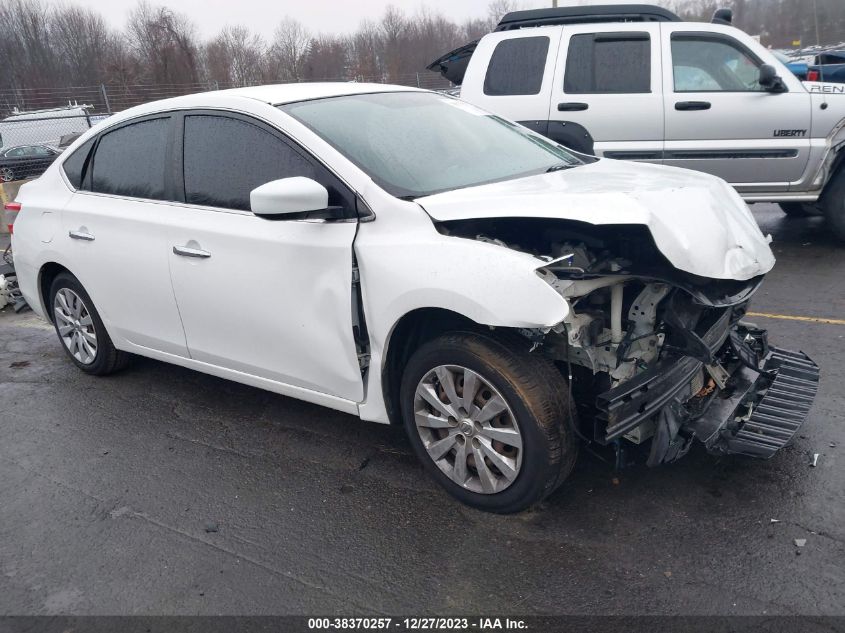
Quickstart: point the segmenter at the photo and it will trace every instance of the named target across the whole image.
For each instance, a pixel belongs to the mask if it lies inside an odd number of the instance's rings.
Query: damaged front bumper
[[[709,451],[718,454],[742,454],[766,459],[789,443],[806,418],[818,389],[819,369],[805,354],[768,347],[765,331],[735,322],[733,310],[727,309],[700,337],[704,350],[696,355],[669,356],[630,380],[599,395],[596,402],[604,431],[597,440],[605,445],[621,438],[635,439],[650,436],[652,440],[648,464],[653,465],[673,461],[686,454],[695,439],[701,441]]]

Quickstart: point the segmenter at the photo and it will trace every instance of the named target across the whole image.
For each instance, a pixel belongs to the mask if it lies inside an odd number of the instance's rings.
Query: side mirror
[[[780,76],[778,76],[777,71],[774,66],[767,64],[763,64],[759,70],[759,76],[758,83],[766,90],[770,92],[781,92],[785,90],[785,86]]]
[[[308,216],[308,212],[325,211],[328,207],[328,192],[326,188],[312,179],[304,177],[291,177],[272,181],[253,189],[250,193],[250,208],[255,215],[272,219],[302,219]]]

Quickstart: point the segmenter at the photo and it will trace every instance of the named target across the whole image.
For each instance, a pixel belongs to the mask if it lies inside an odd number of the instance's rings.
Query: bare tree
[[[60,76],[59,59],[51,45],[49,22],[49,7],[38,0],[5,0],[0,6],[0,23],[2,27],[0,44],[2,55],[0,65],[4,70],[9,86],[17,88],[34,88],[52,85]]]
[[[388,5],[380,23],[383,62],[388,81],[399,81],[402,69],[402,62],[407,46],[406,35],[409,27],[408,22],[401,10],[393,5]]]
[[[374,23],[368,20],[363,20],[350,40],[350,68],[353,76],[371,81],[382,81],[384,75],[379,52],[381,47],[381,39],[379,29]]]
[[[496,26],[504,15],[512,11],[519,10],[520,8],[520,4],[514,0],[492,0],[488,6],[488,18],[491,30]]]
[[[251,33],[247,28],[240,26],[226,26],[219,35],[205,46],[205,59],[207,79],[240,86],[260,83],[266,77],[266,45],[260,35]]]
[[[348,39],[344,37],[320,34],[312,39],[303,64],[303,70],[305,78],[313,80],[330,80],[349,79],[350,64],[349,53],[351,46]]]
[[[302,77],[302,69],[303,61],[309,49],[311,38],[309,33],[301,23],[287,15],[276,28],[270,52],[272,67],[271,72],[275,78],[286,80],[299,81]]]
[[[130,14],[127,30],[130,45],[138,58],[139,65],[151,82],[168,84],[179,83],[194,83],[198,81],[197,62],[197,45],[194,25],[185,15],[174,12],[166,7],[155,7],[142,0]]]
[[[66,77],[75,85],[82,85],[88,83],[104,83],[107,79],[108,72],[105,65],[109,57],[110,50],[115,44],[113,35],[101,16],[86,7],[62,6],[53,11],[50,21],[50,32],[55,50],[66,69]]]

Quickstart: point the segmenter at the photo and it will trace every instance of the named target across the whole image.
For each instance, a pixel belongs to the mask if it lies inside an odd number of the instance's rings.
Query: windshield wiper
[[[563,170],[577,166],[572,163],[560,163],[551,166],[547,169],[545,173],[549,173]]]

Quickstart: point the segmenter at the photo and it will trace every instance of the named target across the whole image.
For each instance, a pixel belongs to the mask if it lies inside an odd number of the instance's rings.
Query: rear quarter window
[[[548,36],[532,36],[504,40],[498,43],[492,54],[484,81],[484,94],[490,96],[525,95],[540,94],[550,41]]]
[[[83,182],[90,154],[96,139],[91,139],[78,148],[63,162],[62,167],[71,185],[76,189],[83,189]]]

